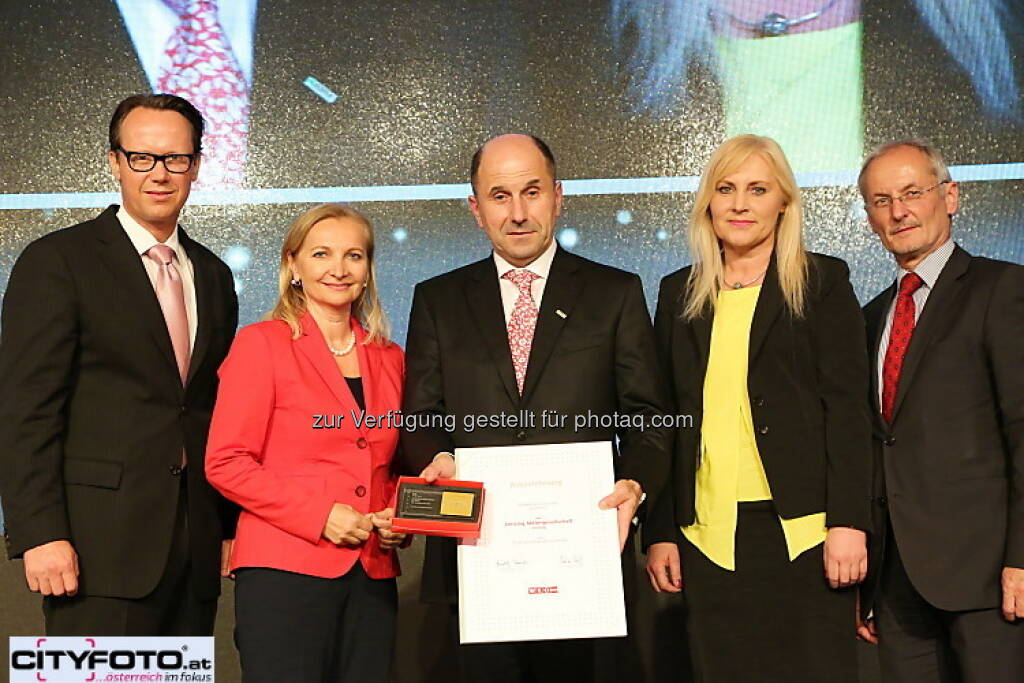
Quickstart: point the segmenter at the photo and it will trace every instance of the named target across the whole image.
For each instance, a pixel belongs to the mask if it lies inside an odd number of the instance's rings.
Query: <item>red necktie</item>
[[[165,48],[157,83],[157,90],[186,98],[201,112],[207,124],[202,161],[201,184],[208,187],[238,185],[244,179],[250,111],[249,89],[223,29],[218,20],[216,0],[162,0],[178,16],[179,23]]]
[[[540,276],[528,270],[521,269],[506,272],[502,277],[515,285],[519,291],[507,328],[509,342],[519,393],[522,393],[535,328],[538,315],[538,310],[532,296],[531,285]]]
[[[892,423],[895,401],[904,358],[915,328],[915,304],[912,296],[924,283],[921,277],[914,273],[908,273],[901,280],[893,314],[888,347],[884,359],[882,374],[883,383],[882,396],[882,414],[886,421]]]

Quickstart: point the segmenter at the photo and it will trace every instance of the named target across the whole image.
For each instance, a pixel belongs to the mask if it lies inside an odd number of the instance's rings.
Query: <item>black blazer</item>
[[[508,341],[496,267],[491,257],[416,285],[407,340],[404,410],[407,419],[429,419],[431,415],[455,417],[454,431],[424,428],[402,433],[402,468],[417,475],[438,452],[464,447],[620,440],[616,476],[637,480],[646,491],[660,487],[667,470],[671,430],[601,427],[573,429],[576,414],[661,416],[667,412],[667,393],[657,366],[654,338],[639,276],[581,258],[558,248],[545,286],[522,395],[518,394]],[[426,600],[453,601],[457,593],[454,546],[450,539],[429,539],[424,569],[423,594]],[[464,416],[509,414],[530,410],[536,415],[536,427],[465,429]],[[540,428],[542,410],[553,410],[567,417],[564,428]]]
[[[757,445],[778,513],[785,519],[825,511],[827,525],[870,529],[870,484],[871,464],[869,407],[862,392],[869,386],[867,359],[863,350],[864,326],[845,262],[831,257],[810,253],[807,301],[804,318],[793,318],[786,308],[773,255],[758,299],[751,328],[748,367],[748,389]],[[672,381],[676,412],[693,415],[693,427],[677,430],[671,479],[655,501],[645,525],[644,544],[683,540],[679,528],[693,523],[695,516],[695,490],[701,438],[703,387],[709,354],[713,312],[690,321],[682,319],[690,267],[686,267],[662,279],[655,322],[660,357]]]
[[[189,522],[193,575],[199,595],[211,598],[219,593],[219,549],[222,538],[233,535],[234,516],[205,480],[203,463],[207,435],[216,388],[216,372],[232,340],[237,323],[237,303],[230,271],[217,257],[179,230],[180,241],[193,263],[198,317],[197,334],[186,386],[182,387],[163,315],[145,268],[111,206],[96,218],[40,238],[26,247],[14,266],[4,298],[0,347],[0,493],[6,517],[8,553],[13,560],[29,548],[58,539],[70,539],[79,556],[81,591],[87,594],[139,599],[155,587],[166,564],[179,497],[181,449],[187,452]]]
[[[957,246],[927,299],[905,357],[891,425],[884,423],[878,403],[877,355],[886,318],[895,293],[895,283],[864,307],[872,367],[870,397],[873,407],[876,462],[876,528],[879,542],[873,545],[873,567],[878,568],[885,547],[887,523],[891,523],[902,561],[916,589],[934,606],[948,611],[993,608],[1001,603],[1000,576],[1004,565],[1024,568],[1024,266],[972,256]],[[870,606],[877,588],[877,572],[872,572],[864,587],[864,603]]]

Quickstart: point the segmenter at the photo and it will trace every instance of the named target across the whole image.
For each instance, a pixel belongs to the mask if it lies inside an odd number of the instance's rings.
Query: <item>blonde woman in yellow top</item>
[[[855,588],[867,571],[866,531],[870,524],[871,445],[868,400],[868,366],[863,319],[843,261],[804,251],[800,193],[782,149],[771,138],[743,135],[726,140],[714,154],[702,178],[688,229],[694,264],[666,277],[661,284],[655,324],[663,361],[670,374],[678,413],[693,415],[695,428],[678,430],[672,476],[654,500],[645,527],[649,575],[656,591],[685,592],[691,655],[703,683],[856,681]]]

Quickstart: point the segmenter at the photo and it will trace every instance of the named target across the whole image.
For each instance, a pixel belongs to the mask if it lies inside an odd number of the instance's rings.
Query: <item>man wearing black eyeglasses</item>
[[[0,343],[0,490],[6,515],[8,556],[23,559],[27,585],[41,594],[48,635],[212,635],[221,572],[233,533],[235,513],[206,483],[202,461],[216,387],[216,371],[228,349],[237,324],[237,303],[230,269],[178,226],[178,217],[200,169],[203,118],[189,102],[174,95],[137,95],[120,102],[110,123],[109,165],[121,189],[121,206],[111,206],[94,219],[48,235],[28,245],[13,268],[4,299]]]
[[[872,401],[875,407],[876,525],[868,579],[862,587],[862,607],[874,609],[871,618],[857,630],[862,638],[878,643],[883,679],[895,683],[946,683],[951,681],[1009,683],[1024,677],[1024,267],[971,255],[953,242],[951,221],[959,206],[959,190],[937,151],[925,142],[903,141],[883,146],[866,160],[860,175],[860,186],[871,227],[899,266],[895,283],[865,307],[870,357],[874,363]]]

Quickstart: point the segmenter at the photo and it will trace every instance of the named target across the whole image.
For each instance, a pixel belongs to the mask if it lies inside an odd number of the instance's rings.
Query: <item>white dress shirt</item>
[[[930,254],[912,271],[908,271],[901,268],[897,276],[896,287],[897,295],[903,278],[911,272],[916,273],[922,279],[924,284],[916,290],[912,296],[915,307],[915,326],[920,317],[926,302],[938,279],[954,250],[955,244],[951,238]],[[884,386],[883,374],[884,360],[889,344],[896,300],[894,295],[888,311],[878,350],[877,363],[878,390],[879,406],[882,401],[881,397]]]
[[[161,0],[115,0],[120,11],[150,86],[155,92],[166,45],[179,23],[177,15]],[[218,18],[247,83],[252,87],[253,57],[253,47],[258,0],[218,0],[217,5]]]
[[[540,277],[531,282],[531,295],[539,311],[544,290],[549,274],[556,248],[555,240],[553,238],[551,244],[541,255],[522,269],[529,270]],[[508,323],[519,295],[519,288],[510,281],[501,277],[506,273],[517,268],[509,263],[494,251],[493,256],[496,265],[506,325]]]
[[[190,354],[194,348],[198,322],[194,274],[194,268],[178,237],[178,226],[164,243],[175,251],[175,264],[183,284],[185,310],[188,322],[190,345]],[[152,234],[140,225],[121,206],[116,215],[140,257],[155,291],[156,278],[159,266],[144,253],[153,246],[160,243]]]

